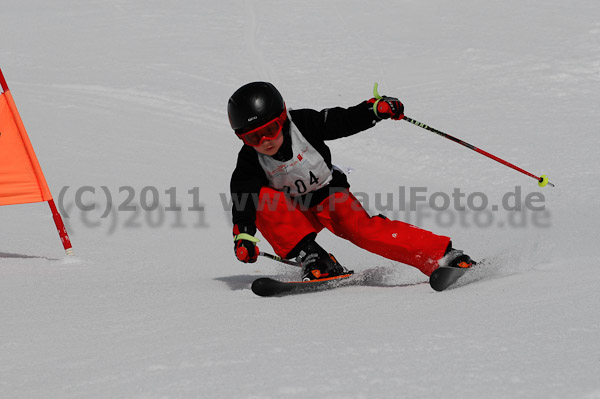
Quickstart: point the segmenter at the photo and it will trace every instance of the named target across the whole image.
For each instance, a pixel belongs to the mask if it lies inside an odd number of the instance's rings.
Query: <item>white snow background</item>
[[[0,398],[600,398],[600,332],[598,248],[600,41],[600,3],[594,0],[502,1],[236,1],[3,1],[1,6],[0,63],[56,201],[61,200],[77,258],[66,258],[45,203],[0,207]],[[418,225],[453,238],[454,244],[476,259],[495,259],[475,282],[441,293],[433,292],[420,272],[359,249],[325,231],[318,240],[345,265],[368,276],[364,285],[283,298],[259,298],[248,289],[260,275],[295,279],[297,270],[264,258],[249,266],[235,261],[229,212],[225,212],[220,193],[227,193],[240,142],[228,128],[226,100],[240,86],[256,79],[275,83],[291,108],[349,106],[371,97],[374,81],[382,94],[400,97],[409,116],[458,137],[538,175],[546,173],[557,187],[539,188],[534,180],[436,135],[405,122],[385,121],[365,133],[331,143],[334,164],[355,169],[349,177],[353,189],[374,201],[375,193],[397,193],[400,187],[426,187],[428,193],[485,193],[492,205],[519,186],[523,197],[541,192],[545,211],[492,212],[493,223],[474,223],[475,212],[444,213],[444,218],[427,208]],[[96,210],[84,212],[75,205],[76,191],[84,187],[83,204],[96,204]],[[156,194],[161,206],[153,212],[149,209]],[[272,251],[263,239],[260,249]]]

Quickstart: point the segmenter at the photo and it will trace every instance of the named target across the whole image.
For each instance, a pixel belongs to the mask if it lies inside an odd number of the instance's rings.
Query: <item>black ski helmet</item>
[[[265,82],[252,82],[241,87],[230,97],[227,108],[230,125],[236,133],[242,133],[263,125],[279,116],[283,111],[285,107],[284,101],[280,93],[271,83]]]

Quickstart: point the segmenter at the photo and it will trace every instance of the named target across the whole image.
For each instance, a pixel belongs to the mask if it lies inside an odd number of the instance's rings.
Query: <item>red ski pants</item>
[[[416,267],[428,276],[438,267],[437,261],[442,258],[450,242],[450,238],[437,235],[404,222],[391,220],[381,216],[371,217],[356,198],[347,190],[333,194],[321,203],[306,210],[301,209],[282,193],[273,189],[265,187],[260,191],[256,223],[257,227],[279,256],[286,257],[303,238],[312,233],[318,233],[324,228],[366,250],[384,257]]]

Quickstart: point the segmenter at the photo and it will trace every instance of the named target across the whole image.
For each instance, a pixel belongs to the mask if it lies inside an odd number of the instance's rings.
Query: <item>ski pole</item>
[[[294,261],[288,260],[285,259],[279,256],[268,253],[261,251],[260,250],[259,255],[279,262],[282,263],[293,266],[300,267],[300,264]]]
[[[423,123],[406,116],[402,119],[412,124],[432,132],[448,139],[466,147],[511,168],[537,180],[540,187],[544,187],[548,185],[555,188],[555,185],[549,182],[548,177],[545,175],[537,176],[519,167],[496,156],[474,146],[464,141],[427,125]],[[374,97],[378,99],[383,98],[377,93],[378,84],[376,82],[373,90]]]

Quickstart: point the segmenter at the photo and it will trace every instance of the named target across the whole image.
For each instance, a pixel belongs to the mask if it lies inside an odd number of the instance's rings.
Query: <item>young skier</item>
[[[232,128],[244,144],[238,155],[236,167],[231,178],[234,248],[238,260],[251,263],[256,261],[259,253],[256,236],[257,228],[279,256],[286,259],[294,258],[302,267],[303,281],[340,275],[347,271],[338,261],[315,241],[318,232],[324,228],[362,248],[390,259],[416,267],[428,276],[439,266],[470,267],[474,263],[467,254],[453,248],[449,237],[441,236],[400,221],[390,220],[382,215],[370,216],[349,190],[349,184],[344,173],[333,165],[330,150],[324,141],[350,136],[372,127],[381,120],[389,118],[399,120],[403,118],[404,106],[397,98],[384,96],[379,99],[373,98],[346,109],[338,107],[318,111],[310,109],[288,110],[280,93],[272,84],[265,82],[253,82],[239,88],[230,98],[228,104],[228,116]]]

